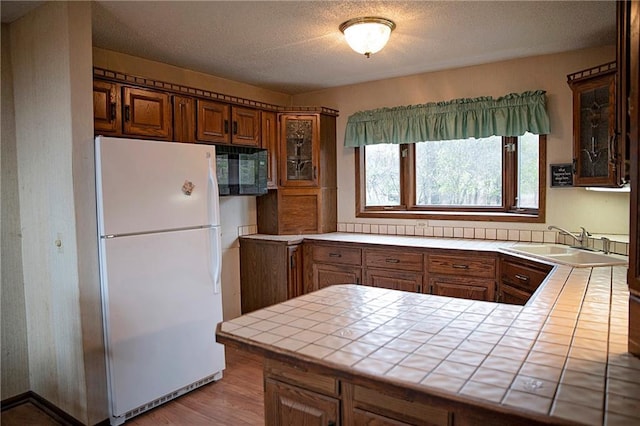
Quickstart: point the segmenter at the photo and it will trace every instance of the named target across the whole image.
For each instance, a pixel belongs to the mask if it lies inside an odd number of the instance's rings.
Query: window
[[[356,149],[358,166],[356,170],[359,193],[357,207],[359,217],[380,217],[415,218],[493,220],[539,222],[544,221],[544,209],[545,167],[546,137],[527,133],[520,137],[502,137],[494,136],[485,138],[441,141],[431,141],[408,144],[385,144],[369,145]]]

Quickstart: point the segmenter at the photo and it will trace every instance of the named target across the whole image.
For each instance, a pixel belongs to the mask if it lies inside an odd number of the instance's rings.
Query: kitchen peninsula
[[[525,306],[471,300],[356,285],[335,285],[274,305],[260,309],[218,325],[217,341],[265,356],[265,424],[310,424],[327,425],[384,424],[388,425],[553,424],[626,425],[640,422],[640,411],[637,396],[640,392],[640,360],[627,353],[628,290],[625,279],[626,267],[614,266],[583,268],[557,264]],[[499,251],[511,242],[425,239],[430,244],[446,243],[448,249]]]

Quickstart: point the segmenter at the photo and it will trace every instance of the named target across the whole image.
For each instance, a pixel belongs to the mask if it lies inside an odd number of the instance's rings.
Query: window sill
[[[485,221],[494,222],[510,222],[533,223],[544,223],[545,219],[543,213],[538,215],[497,212],[455,212],[433,211],[410,211],[387,210],[383,211],[380,210],[376,211],[368,211],[356,213],[356,217],[361,218],[375,218],[396,219],[451,220]]]

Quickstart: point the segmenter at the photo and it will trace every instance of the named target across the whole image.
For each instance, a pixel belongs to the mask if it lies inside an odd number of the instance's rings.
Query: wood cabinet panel
[[[495,278],[496,274],[496,257],[484,257],[476,255],[467,256],[457,255],[450,255],[428,254],[427,267],[430,274],[441,274],[461,276],[479,277],[484,278]]]
[[[119,84],[103,81],[94,80],[93,85],[93,101],[94,123],[94,131],[95,135],[104,134],[116,135],[121,133],[121,106],[119,92]]]
[[[277,115],[275,112],[267,111],[261,111],[261,147],[268,150],[267,185],[268,189],[276,189],[278,184],[278,167],[279,149],[277,125]]]
[[[430,290],[431,293],[437,295],[476,300],[491,301],[495,301],[495,281],[486,279],[466,278],[461,278],[437,276],[438,277],[430,276],[429,280]]]
[[[306,390],[295,386],[286,384],[270,379],[265,379],[265,425],[270,426],[295,425],[314,426],[340,425],[339,418],[340,400]]]
[[[412,271],[423,271],[423,254],[420,252],[413,252],[390,249],[385,250],[379,249],[364,249],[365,266],[369,267],[373,267],[394,269]]]
[[[235,145],[242,145],[246,146],[259,147],[261,142],[260,138],[261,132],[260,111],[255,109],[232,106],[231,108],[232,126],[231,133],[232,131],[231,143]]]
[[[287,242],[258,240],[249,238],[240,238],[240,274],[241,296],[241,308],[243,314],[287,300],[301,291],[302,285],[300,261],[297,257],[302,255],[291,245]],[[299,279],[298,283],[289,281]],[[291,257],[295,259],[293,265]]]
[[[165,140],[171,139],[172,135],[172,110],[170,101],[170,97],[167,93],[129,87],[123,87],[123,103],[124,113],[123,131],[125,134]]]
[[[197,100],[196,138],[197,142],[204,142],[228,144],[230,141],[229,127],[230,113],[230,105],[214,101]]]
[[[422,273],[372,268],[367,268],[365,271],[365,279],[364,284],[375,287],[412,292],[422,292],[422,285],[423,277]]]
[[[178,142],[189,143],[195,142],[195,99],[189,97],[179,96],[173,96],[173,123],[174,127],[173,134],[173,140]]]
[[[331,285],[342,284],[360,284],[361,282],[362,269],[359,267],[341,266],[318,263],[313,263],[312,270],[312,281],[311,292]]]
[[[499,290],[498,301],[501,303],[521,305],[525,305],[531,296],[531,293],[527,292],[521,290],[511,286],[504,283],[501,283]]]
[[[287,297],[290,298],[301,296],[304,292],[303,283],[303,253],[301,245],[298,244],[294,245],[287,246],[288,262],[288,266],[287,289],[288,287]]]
[[[335,207],[337,202],[336,191],[327,189],[282,188],[277,190],[271,190],[266,194],[257,198],[258,222],[258,232],[268,234],[285,234],[292,235],[310,233],[308,234],[335,232],[337,225],[335,214]]]

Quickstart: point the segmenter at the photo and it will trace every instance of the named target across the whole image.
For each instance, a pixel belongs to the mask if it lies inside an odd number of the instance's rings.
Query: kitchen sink
[[[578,267],[588,267],[607,266],[626,265],[628,262],[627,257],[613,254],[608,254],[556,244],[518,244],[504,249],[507,251],[539,258],[557,263]]]

